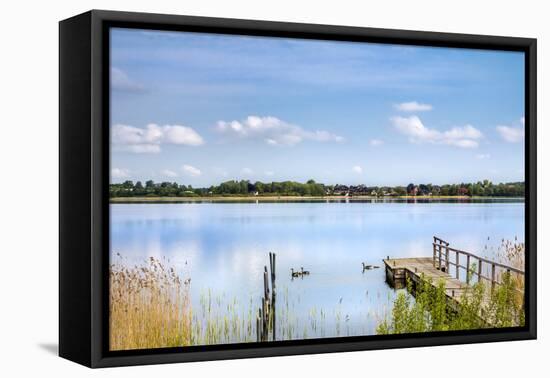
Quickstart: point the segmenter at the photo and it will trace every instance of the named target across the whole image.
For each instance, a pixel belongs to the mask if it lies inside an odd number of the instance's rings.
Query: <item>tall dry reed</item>
[[[191,324],[192,314],[189,295],[189,286],[190,280],[182,280],[172,267],[168,269],[158,260],[152,257],[140,266],[128,267],[120,263],[110,265],[110,350],[119,350],[183,346],[191,345]]]

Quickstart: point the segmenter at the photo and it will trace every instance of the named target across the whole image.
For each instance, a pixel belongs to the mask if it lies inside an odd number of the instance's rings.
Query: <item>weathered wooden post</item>
[[[257,341],[269,341],[269,334],[270,326],[273,331],[273,340],[275,340],[276,336],[275,300],[276,296],[275,286],[276,276],[276,266],[275,253],[269,252],[270,279],[268,279],[268,275],[267,266],[264,266],[263,282],[264,286],[264,291],[263,296],[261,299],[261,306],[259,309],[256,323],[257,333]],[[271,291],[269,285],[269,281],[271,281]]]
[[[466,277],[466,283],[469,284],[470,278],[470,256],[468,253],[467,257],[466,268],[467,272]]]
[[[459,257],[459,252],[457,251],[455,251],[456,255],[456,279],[459,279],[459,265],[460,267],[459,260],[460,262]]]
[[[478,283],[481,282],[482,276],[482,260],[478,259],[479,264],[478,267]]]
[[[269,294],[270,294],[268,278],[267,266],[264,266],[264,289],[263,310],[263,316],[264,314],[263,323],[263,337],[264,341],[267,341],[267,337],[269,329],[270,302]]]
[[[496,267],[494,263],[492,263],[491,274],[491,290],[494,290],[495,285],[495,281]]]
[[[270,255],[270,261],[271,283],[271,310],[272,310],[271,314],[273,341],[277,340],[276,339],[276,305],[275,307],[276,299],[276,257],[275,253],[270,252],[269,257]]]
[[[437,247],[439,250],[439,267],[438,265],[437,269],[441,270],[441,255],[443,252],[441,250],[441,244],[438,244]]]
[[[436,238],[434,235],[433,240],[433,266],[435,269],[436,265]]]
[[[449,261],[449,248],[447,244],[446,247],[446,268],[445,272],[449,273],[449,266],[450,268]]]

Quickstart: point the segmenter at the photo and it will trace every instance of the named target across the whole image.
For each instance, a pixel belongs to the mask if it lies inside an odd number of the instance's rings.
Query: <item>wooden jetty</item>
[[[495,286],[502,284],[502,272],[524,276],[524,272],[516,268],[480,257],[472,253],[450,247],[448,242],[435,236],[433,236],[433,253],[431,257],[404,258],[388,258],[383,260],[385,266],[386,280],[390,286],[398,289],[406,287],[408,279],[414,287],[423,279],[430,281],[435,286],[443,281],[447,300],[447,304],[455,310],[465,296],[461,295],[471,286],[472,281],[478,282],[485,280],[493,290]]]

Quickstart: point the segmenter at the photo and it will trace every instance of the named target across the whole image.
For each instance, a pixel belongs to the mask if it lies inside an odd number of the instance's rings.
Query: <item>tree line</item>
[[[289,181],[263,183],[259,181],[253,183],[248,180],[232,180],[208,187],[194,188],[190,185],[186,185],[173,182],[166,182],[156,183],[152,180],[147,180],[144,185],[141,181],[135,182],[128,180],[121,183],[110,184],[109,190],[111,198],[122,197],[197,197],[220,196],[356,196],[390,197],[409,196],[453,196],[482,197],[523,197],[525,193],[525,182],[500,183],[494,184],[489,180],[467,183],[439,185],[410,183],[406,186],[377,186],[355,185],[327,185],[310,180],[305,183]]]

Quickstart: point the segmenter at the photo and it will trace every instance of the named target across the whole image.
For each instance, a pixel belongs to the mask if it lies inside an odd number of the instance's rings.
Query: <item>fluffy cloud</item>
[[[429,111],[433,109],[433,106],[429,104],[425,104],[416,102],[417,101],[414,101],[410,102],[406,102],[394,105],[395,108],[399,111],[408,112],[412,112]]]
[[[264,175],[270,177],[274,175],[274,172],[272,171],[266,171],[265,170]]]
[[[523,141],[525,134],[524,126],[525,124],[525,118],[521,116],[520,122],[521,126],[517,127],[514,127],[502,125],[496,126],[496,130],[505,141],[511,143],[515,143]]]
[[[220,133],[240,138],[258,139],[263,141],[269,145],[277,146],[278,145],[292,146],[307,140],[319,142],[342,142],[345,138],[323,130],[309,131],[305,130],[299,126],[288,123],[275,117],[268,116],[266,117],[250,116],[242,121],[218,121],[216,128]]]
[[[175,125],[168,125],[160,126],[156,124],[150,124],[143,128],[119,124],[115,124],[112,129],[112,142],[117,150],[126,151],[137,153],[157,153],[161,151],[160,144],[172,144],[179,145],[198,146],[204,143],[203,138],[193,129],[187,126]]]
[[[128,178],[130,175],[129,170],[125,169],[117,168],[112,168],[111,171],[111,178],[114,179],[121,179]]]
[[[117,67],[112,67],[110,72],[111,86],[112,89],[117,91],[134,92],[142,92],[146,89],[142,85],[130,79],[126,73],[120,69],[116,68]]]
[[[197,177],[201,175],[202,174],[201,170],[193,166],[185,164],[181,168],[184,174],[191,177]]]
[[[471,125],[467,125],[462,127],[454,127],[449,130],[442,132],[435,129],[427,128],[417,116],[403,117],[396,116],[390,119],[396,129],[405,135],[409,136],[409,140],[414,143],[422,143],[445,144],[463,148],[477,148],[479,144],[479,140],[483,137],[482,133],[477,129]]]
[[[372,139],[369,141],[369,145],[375,147],[376,147],[380,146],[384,144],[384,141],[379,139]]]
[[[357,165],[355,166],[353,166],[352,169],[353,172],[358,174],[362,174],[363,172],[363,170],[361,166]]]

